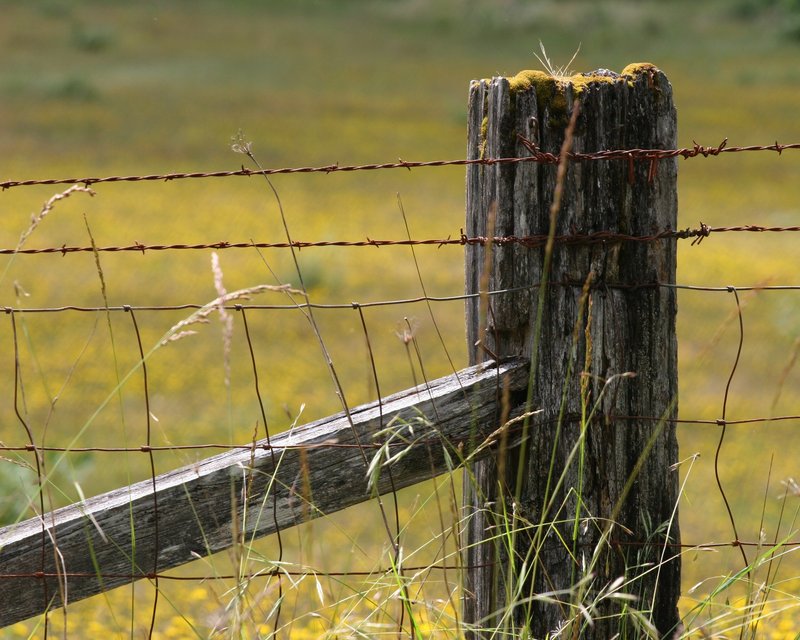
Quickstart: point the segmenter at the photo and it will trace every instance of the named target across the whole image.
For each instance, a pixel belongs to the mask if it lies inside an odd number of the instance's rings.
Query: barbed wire
[[[519,245],[531,248],[544,247],[549,237],[545,234],[525,236],[467,236],[462,231],[458,237],[415,239],[383,239],[306,241],[278,242],[235,242],[221,241],[206,243],[145,244],[138,242],[129,245],[89,246],[54,246],[38,248],[0,248],[0,255],[19,255],[58,254],[64,256],[75,253],[98,252],[139,252],[143,254],[148,251],[250,249],[348,247],[439,246],[470,246],[491,244],[495,246]],[[639,236],[606,231],[558,235],[554,237],[555,244],[562,245],[598,244],[620,242],[652,242],[665,239],[693,239],[692,245],[698,244],[713,233],[738,232],[772,233],[779,232],[800,232],[800,225],[786,226],[743,225],[716,227],[711,227],[701,222],[698,227],[679,230],[667,229],[653,234]]]
[[[166,181],[189,179],[265,176],[284,174],[351,172],[395,169],[411,169],[456,166],[510,164],[532,162],[544,164],[558,164],[560,160],[557,154],[542,151],[532,142],[519,135],[521,143],[533,154],[529,156],[517,157],[463,159],[423,161],[404,161],[351,165],[330,164],[321,166],[287,167],[260,170],[243,167],[237,170],[198,172],[177,172],[137,175],[117,175],[101,177],[76,177],[41,179],[8,180],[0,182],[0,191],[22,186],[69,184],[82,184],[87,186],[95,184],[119,182]],[[724,153],[771,151],[780,154],[786,150],[800,149],[800,143],[783,144],[778,142],[766,145],[727,147],[727,138],[717,146],[706,146],[696,143],[691,147],[672,149],[630,149],[604,150],[596,152],[571,152],[567,154],[569,162],[578,162],[612,160],[625,160],[630,162],[648,160],[652,162],[679,157],[686,159],[698,157],[716,157]]]

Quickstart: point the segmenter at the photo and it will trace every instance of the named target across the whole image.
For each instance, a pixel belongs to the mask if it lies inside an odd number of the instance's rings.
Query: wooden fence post
[[[677,514],[677,444],[673,422],[677,409],[676,289],[676,239],[634,241],[611,237],[599,242],[555,243],[540,324],[536,319],[546,249],[517,243],[467,246],[466,292],[514,290],[467,302],[467,333],[473,364],[490,355],[531,357],[532,408],[544,410],[530,420],[523,445],[476,464],[465,473],[465,554],[469,567],[465,579],[464,616],[473,638],[484,637],[480,629],[501,628],[515,637],[543,638],[558,631],[568,638],[609,638],[619,633],[642,637],[642,623],[631,611],[641,611],[662,636],[669,637],[679,624],[677,602],[680,591],[679,532]],[[572,151],[586,153],[609,149],[676,148],[676,119],[671,87],[665,75],[652,65],[638,63],[617,74],[604,69],[563,79],[533,71],[471,83],[469,98],[468,158],[500,158],[532,155],[519,136],[535,144],[537,150],[558,156],[576,99],[579,105]],[[600,233],[646,236],[677,227],[677,160],[616,160],[569,162],[555,228],[555,236]],[[467,236],[547,236],[557,171],[555,163],[516,162],[467,167]]]

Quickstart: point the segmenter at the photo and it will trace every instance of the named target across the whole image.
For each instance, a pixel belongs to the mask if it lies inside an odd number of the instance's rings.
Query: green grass
[[[46,1],[37,3],[1,2],[0,178],[15,179],[238,168],[244,158],[230,152],[230,137],[243,128],[262,163],[271,167],[464,157],[468,81],[540,66],[534,55],[541,38],[554,64],[565,64],[581,42],[577,71],[647,60],[663,69],[672,82],[679,114],[679,144],[758,144],[799,141],[797,43],[784,33],[787,22],[776,7],[743,21],[727,2],[462,2],[176,2],[164,4]],[[277,209],[260,179],[97,185],[93,199],[79,193],[60,203],[33,233],[26,246],[87,245],[86,216],[98,245],[283,240]],[[294,238],[301,240],[403,238],[406,233],[394,194],[400,192],[414,237],[456,237],[464,221],[464,170],[458,167],[426,170],[275,177]],[[138,358],[129,317],[112,315],[113,346],[104,315],[69,313],[18,316],[27,419],[50,445],[66,445]],[[225,389],[221,329],[216,321],[194,336],[161,349],[149,364],[155,443],[247,442],[259,414],[241,325],[234,330],[232,384]],[[799,152],[752,154],[680,161],[680,225],[795,224],[800,207]],[[800,294],[763,292],[745,298],[745,352],[732,388],[728,417],[797,413],[799,372],[790,370],[777,406],[771,407],[800,329]],[[252,327],[268,394],[268,419],[276,430],[288,426],[304,403],[303,422],[339,409],[314,338],[298,314],[277,312]],[[731,294],[680,292],[681,416],[715,420],[736,348],[736,322],[724,324],[734,305]],[[724,445],[722,473],[743,539],[757,540],[769,464],[773,459],[765,528],[770,538],[778,524],[780,480],[797,473],[795,423],[730,428]],[[421,294],[409,249],[307,249],[298,254],[314,300],[324,303],[399,298]],[[100,255],[110,304],[204,303],[215,297],[208,251]],[[678,280],[688,284],[796,284],[795,236],[728,235],[708,237],[700,246],[680,245]],[[0,262],[0,304],[33,306],[103,304],[93,256],[4,256]],[[286,561],[327,570],[384,566],[388,560],[382,539],[351,525],[376,516],[369,505],[292,532]],[[712,477],[716,427],[681,427],[682,458],[700,451],[687,485],[681,515],[682,536],[688,542],[730,541],[732,534]],[[366,312],[383,394],[412,384],[404,346],[395,334],[405,317],[418,318],[421,349],[429,377],[449,372],[424,305],[371,309]],[[149,475],[148,461],[141,455],[71,454],[53,477],[53,504],[75,500],[77,481],[88,496]],[[319,312],[321,331],[347,387],[351,405],[374,397],[374,387],[357,313],[350,311]],[[143,437],[143,398],[138,377],[88,425],[79,446],[141,444]],[[175,608],[162,602],[158,627],[164,637],[191,637],[182,615],[198,624],[203,637],[226,597],[221,584],[193,585],[166,585]],[[68,623],[80,630],[87,619],[124,635],[147,624],[150,590],[141,584],[134,617],[126,590],[73,607]],[[220,251],[228,291],[272,281],[264,260],[288,283],[296,280],[286,252]],[[392,586],[349,586],[330,580],[324,585],[326,614],[315,622],[300,609],[298,627],[314,633],[365,618],[370,603],[342,604],[348,589],[386,599]],[[419,549],[421,566],[436,556],[425,544],[441,526],[430,488],[401,495],[406,549]],[[29,187],[1,193],[0,246],[15,247],[29,220],[60,187]],[[416,250],[430,295],[453,295],[463,290],[462,250],[456,246]],[[684,585],[709,584],[686,598],[686,606],[741,567],[736,550],[685,555]],[[0,378],[0,441],[24,442],[13,411],[10,323],[0,325],[7,374]],[[17,518],[20,493],[29,493],[34,477],[20,466],[0,460],[0,514]],[[444,302],[433,307],[457,366],[465,362],[462,304]],[[189,312],[138,315],[145,349]],[[192,462],[194,453],[157,456],[159,471]],[[319,597],[312,577],[297,586],[300,604]],[[800,575],[791,555],[784,560],[784,578]],[[447,587],[426,584],[421,596],[440,597]],[[399,609],[371,615],[391,625]],[[254,545],[266,554],[274,553],[274,540]],[[5,632],[25,637],[33,622]],[[415,511],[418,494],[430,500],[420,514]],[[311,530],[331,544],[308,543]],[[798,632],[779,620],[777,633]],[[15,281],[31,296],[18,299]],[[780,587],[796,594],[796,580]]]

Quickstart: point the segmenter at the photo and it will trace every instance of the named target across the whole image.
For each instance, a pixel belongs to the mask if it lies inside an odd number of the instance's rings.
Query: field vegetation
[[[743,0],[552,2],[442,0],[162,2],[0,0],[0,180],[237,169],[249,159],[231,152],[231,139],[241,129],[265,167],[300,166],[462,158],[465,150],[468,81],[538,67],[539,39],[555,63],[566,64],[578,46],[577,72],[650,61],[668,74],[678,108],[680,145],[754,145],[800,141],[800,12],[793,2]],[[173,575],[223,575],[278,566],[285,570],[279,638],[394,636],[400,619],[399,583],[407,579],[413,605],[402,619],[423,637],[459,637],[457,576],[423,569],[454,552],[449,495],[461,480],[454,477],[399,493],[405,566],[423,568],[403,575],[379,573],[394,557],[385,535],[375,535],[376,506],[370,503],[284,533],[282,555],[274,538],[253,543],[243,553],[199,561]],[[800,636],[800,564],[792,547],[769,553],[773,541],[797,540],[798,420],[729,427],[720,455],[719,471],[742,540],[765,543],[746,575],[738,548],[684,551],[685,636],[790,638]],[[28,442],[15,407],[41,444],[59,447],[137,446],[143,442],[146,416],[140,378],[118,384],[140,359],[129,314],[69,311],[58,313],[14,313],[21,385],[14,394],[15,335],[8,313],[1,324],[0,441],[9,446]],[[16,187],[0,193],[0,248],[232,242],[281,242],[285,237],[275,200],[262,179],[241,178],[98,184],[43,209],[44,203],[70,185]],[[464,169],[452,168],[277,176],[273,178],[294,240],[404,239],[408,228],[415,239],[456,237],[464,223]],[[263,433],[247,342],[236,314],[230,348],[216,316],[195,334],[157,349],[148,362],[153,445],[246,442]],[[99,253],[0,256],[0,304],[11,307],[204,304],[218,296],[209,250]],[[800,218],[800,151],[680,161],[679,226],[797,225]],[[306,248],[297,256],[312,301],[344,304],[420,296],[420,273],[430,296],[452,296],[463,292],[462,247],[417,247],[418,270],[409,248]],[[726,405],[728,419],[800,414],[800,291],[740,291],[745,341]],[[292,310],[249,314],[272,433],[335,412],[340,406],[326,366],[304,318]],[[466,365],[463,304],[457,301],[433,305],[443,344],[424,304],[369,308],[365,316],[383,395],[432,377]],[[199,582],[161,581],[154,638],[268,637],[275,632],[277,581],[230,579]],[[730,292],[679,292],[680,416],[689,419],[718,419],[740,338],[736,302]],[[720,287],[799,284],[795,234],[715,234],[698,245],[679,244],[679,283]],[[731,542],[735,536],[714,476],[718,426],[681,425],[681,526],[684,543]],[[46,455],[48,509],[150,476],[149,460],[143,454],[75,453]],[[50,632],[75,637],[147,637],[153,600],[153,585],[140,583],[50,614]],[[357,313],[340,309],[318,311],[319,327],[352,405],[375,398],[373,370]],[[224,286],[229,292],[278,281],[298,285],[291,257],[284,249],[217,251]],[[36,476],[31,455],[6,452],[0,458],[0,523],[11,523],[36,514]],[[137,313],[146,351],[191,310]],[[205,454],[178,450],[155,457],[158,473],[191,462]],[[42,620],[36,619],[0,631],[2,638],[43,637]],[[283,294],[265,292],[253,302],[288,304]],[[325,577],[336,571],[365,571],[365,578]]]

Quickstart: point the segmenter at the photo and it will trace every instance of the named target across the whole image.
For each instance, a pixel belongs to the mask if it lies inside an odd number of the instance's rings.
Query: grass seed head
[[[533,54],[542,65],[547,73],[551,76],[558,79],[572,76],[575,73],[570,68],[580,51],[581,47],[580,43],[570,60],[565,66],[555,66],[548,57],[545,47],[540,39],[539,41],[539,46],[542,56],[540,57],[534,50]]]

